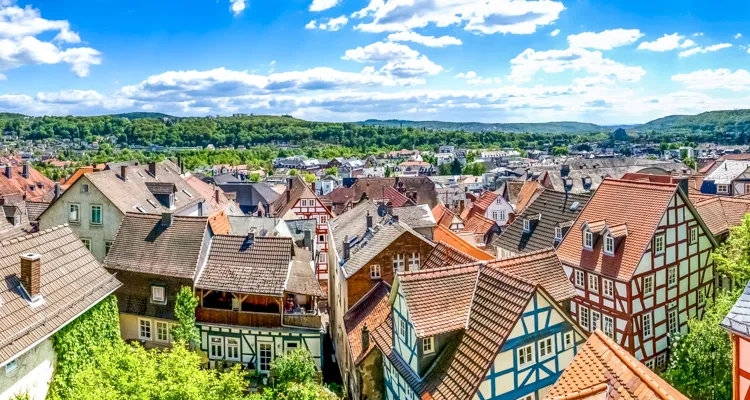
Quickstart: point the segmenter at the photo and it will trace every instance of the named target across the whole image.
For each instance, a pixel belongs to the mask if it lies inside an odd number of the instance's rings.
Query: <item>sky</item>
[[[137,111],[161,112],[178,116],[250,114],[287,114],[314,121],[355,121],[377,119],[507,122],[579,121],[603,124],[634,124],[673,114],[693,114],[710,110],[750,108],[750,28],[750,6],[744,1],[711,0],[329,0],[0,0],[0,111],[36,115],[97,115]]]

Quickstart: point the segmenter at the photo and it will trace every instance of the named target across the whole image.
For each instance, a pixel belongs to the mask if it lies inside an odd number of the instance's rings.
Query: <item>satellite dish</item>
[[[385,217],[388,213],[388,207],[384,204],[382,204],[378,206],[377,212],[379,217]]]

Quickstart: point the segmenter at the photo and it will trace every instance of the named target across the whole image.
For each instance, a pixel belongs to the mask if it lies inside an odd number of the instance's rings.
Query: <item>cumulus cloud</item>
[[[739,69],[734,72],[724,67],[719,69],[711,69],[701,70],[683,74],[677,74],[671,77],[672,81],[683,83],[687,88],[699,90],[712,89],[726,89],[734,91],[742,91],[750,89],[750,72],[744,69]]]
[[[318,12],[326,10],[335,7],[339,2],[339,0],[313,0],[309,8],[309,11],[314,12]]]
[[[512,60],[511,74],[508,79],[515,82],[525,82],[531,80],[532,76],[541,71],[548,73],[560,73],[566,71],[584,71],[595,76],[613,78],[621,82],[637,82],[646,72],[641,66],[628,66],[603,57],[601,52],[588,50],[580,48],[570,48],[565,50],[536,51],[532,49],[527,49]]]
[[[393,33],[386,38],[392,42],[412,42],[424,45],[428,47],[445,47],[451,45],[460,45],[463,43],[460,39],[450,36],[443,36],[439,37],[429,36],[425,36],[412,31],[405,31],[401,32]]]
[[[671,34],[666,34],[657,40],[650,42],[641,42],[637,48],[640,50],[648,50],[660,52],[668,51],[680,48],[685,48],[695,45],[693,41],[688,39],[683,41],[684,37],[676,33]]]
[[[368,6],[352,14],[353,17],[366,20],[355,27],[366,32],[400,32],[424,27],[430,24],[440,27],[455,25],[461,26],[466,30],[476,33],[487,34],[503,33],[522,34],[534,33],[539,26],[547,25],[558,19],[559,15],[565,8],[561,2],[548,0],[444,0],[440,1],[430,0],[370,0]]]
[[[455,78],[465,79],[466,85],[483,85],[498,84],[503,81],[497,77],[493,78],[489,77],[485,78],[479,76],[473,71],[469,71],[465,73],[458,73]]]
[[[736,39],[738,39],[742,37],[743,35],[741,33],[737,33],[734,37]]]
[[[436,64],[423,55],[407,46],[402,44],[390,42],[376,42],[364,47],[358,47],[354,49],[347,50],[341,59],[362,63],[377,64],[386,63],[379,70],[380,73],[393,77],[400,85],[412,85],[424,83],[424,77],[428,75],[434,75],[439,73],[443,70],[442,66]]]
[[[230,2],[230,9],[235,17],[239,15],[245,10],[246,6],[246,1],[244,0],[229,0]]]
[[[331,31],[337,31],[348,23],[348,18],[343,15],[336,18],[330,18],[319,23],[315,20],[310,21],[305,27],[307,29],[317,29]]]
[[[592,32],[585,32],[578,34],[568,36],[568,40],[570,47],[595,49],[604,50],[610,50],[617,47],[633,44],[644,35],[637,29],[614,29],[612,30],[606,30],[598,33]]]
[[[714,52],[726,48],[732,47],[732,45],[728,43],[722,43],[703,47],[695,47],[688,50],[683,51],[679,53],[679,57],[686,57],[697,54],[704,54],[708,52]]]
[[[89,47],[64,47],[68,44],[80,43],[81,39],[76,31],[71,30],[70,23],[64,20],[49,20],[42,18],[40,11],[29,6],[22,8],[16,5],[14,1],[6,0],[0,3],[0,72],[27,65],[70,63],[73,72],[77,75],[83,77],[89,74],[91,65],[97,65],[101,63],[101,55],[99,51]],[[51,41],[41,40],[35,36],[51,32],[57,32]]]
[[[560,29],[556,29],[551,32],[550,31],[550,36],[554,37],[556,36],[560,33]]]
[[[359,47],[346,51],[342,59],[354,61],[362,63],[371,63],[387,61],[406,58],[416,58],[420,53],[405,45],[389,42],[376,42],[364,47]]]

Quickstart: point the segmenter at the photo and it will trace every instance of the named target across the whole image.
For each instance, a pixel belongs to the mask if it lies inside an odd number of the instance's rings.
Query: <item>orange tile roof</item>
[[[499,195],[495,193],[490,191],[486,191],[480,195],[472,205],[472,213],[480,212],[483,216],[485,214],[488,207],[496,200]]]
[[[85,166],[77,169],[70,178],[67,179],[60,187],[64,190],[66,190],[76,182],[79,178],[87,173],[95,172],[95,168],[92,166]]]
[[[677,191],[677,185],[618,180],[608,178],[603,181],[582,211],[558,248],[557,252],[563,264],[584,268],[623,281],[629,280],[636,268],[673,196]],[[617,245],[614,257],[603,255],[601,249],[603,240],[595,240],[593,250],[582,249],[582,224],[597,224],[602,222],[611,227],[626,223],[628,235]]]
[[[442,203],[438,203],[432,210],[433,215],[438,225],[446,226],[446,228],[450,228],[452,224],[453,218],[455,217],[455,213],[450,210]]]
[[[545,400],[566,400],[596,398],[602,399],[647,400],[687,400],[687,398],[675,389],[599,330],[596,330],[588,339],[581,350],[574,358],[546,395]],[[606,390],[606,396],[593,396]]]
[[[424,269],[441,268],[441,267],[473,263],[479,260],[441,241],[436,245],[425,260],[421,268]]]
[[[460,251],[478,260],[492,260],[494,257],[478,248],[473,246],[443,225],[438,225],[433,233],[433,240],[437,242],[443,242]]]
[[[391,286],[384,281],[381,281],[376,285],[346,312],[344,316],[344,323],[347,334],[351,355],[355,365],[359,364],[375,347],[374,340],[370,340],[369,348],[365,349],[362,348],[362,329],[366,325],[370,333],[383,323],[390,313],[390,307],[388,302]]]
[[[713,235],[716,236],[728,233],[731,227],[738,226],[742,224],[745,214],[750,213],[750,198],[724,197],[714,197],[706,200],[694,202],[696,210]]]
[[[493,220],[486,218],[482,215],[478,213],[471,213],[469,217],[464,222],[464,232],[470,232],[484,235],[489,231],[495,226],[495,222]]]
[[[208,219],[209,225],[211,229],[214,234],[228,235],[231,234],[231,226],[225,211],[221,209],[221,211],[215,213]]]
[[[518,214],[522,213],[526,208],[530,204],[534,201],[539,194],[546,189],[537,181],[526,181],[522,187],[517,197],[514,213]]]

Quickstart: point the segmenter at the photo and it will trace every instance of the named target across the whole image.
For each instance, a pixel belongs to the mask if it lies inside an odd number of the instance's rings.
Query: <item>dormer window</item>
[[[593,246],[593,233],[589,230],[588,229],[584,231],[583,236],[583,247],[587,249],[591,249]]]
[[[422,342],[423,354],[430,354],[434,353],[434,337],[426,337],[428,338],[423,338]]]
[[[530,220],[528,219],[523,219],[523,231],[526,232],[530,232]]]
[[[604,246],[603,250],[605,254],[612,255],[614,254],[615,242],[614,237],[610,235],[606,235],[604,239]]]
[[[555,227],[555,231],[554,236],[555,241],[561,241],[562,239],[562,228],[560,227]]]
[[[729,185],[725,184],[718,184],[716,185],[717,189],[717,193],[724,194],[728,194],[729,190]]]

